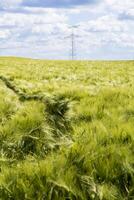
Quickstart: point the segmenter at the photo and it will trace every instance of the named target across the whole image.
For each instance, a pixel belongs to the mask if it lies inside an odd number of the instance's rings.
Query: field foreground
[[[0,200],[7,200],[86,200],[134,200],[134,61],[117,61],[119,62],[93,61],[46,61],[17,58],[1,58],[0,59]]]

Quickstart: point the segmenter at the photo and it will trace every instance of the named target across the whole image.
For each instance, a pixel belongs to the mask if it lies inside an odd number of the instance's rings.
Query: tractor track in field
[[[20,101],[33,100],[42,101],[40,102],[47,103],[48,101],[48,97],[46,97],[43,95],[31,95],[27,94],[20,89],[16,87],[14,83],[12,83],[12,81],[10,79],[0,75],[0,80],[5,84],[7,88],[11,90],[18,96]]]

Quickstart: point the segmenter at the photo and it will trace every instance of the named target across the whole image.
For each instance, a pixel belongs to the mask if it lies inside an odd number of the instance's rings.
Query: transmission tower
[[[74,27],[72,27],[72,32],[71,36],[72,48],[71,47],[72,51],[72,55],[71,53],[72,57],[72,60],[74,60],[74,54],[75,56],[74,51],[74,38],[75,40],[74,31]]]
[[[64,38],[68,38],[71,39],[71,59],[74,60],[75,54],[76,56],[75,47],[75,38],[78,37],[74,32],[74,28],[75,29],[79,27],[79,25],[72,25],[74,26],[69,26],[69,29],[71,29],[71,34],[68,36]]]

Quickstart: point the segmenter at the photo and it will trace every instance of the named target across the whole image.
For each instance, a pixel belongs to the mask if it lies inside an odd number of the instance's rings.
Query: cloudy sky
[[[0,56],[6,56],[4,55],[49,59],[71,59],[71,37],[72,31],[71,26],[75,26],[74,31],[75,39],[74,37],[75,59],[134,59],[134,0],[0,0]]]

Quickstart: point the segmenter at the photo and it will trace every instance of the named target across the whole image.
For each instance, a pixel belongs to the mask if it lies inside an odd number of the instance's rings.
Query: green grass
[[[134,61],[73,61],[47,61],[17,58],[8,58],[1,57],[0,60],[0,200],[7,200],[64,200],[134,200]]]

